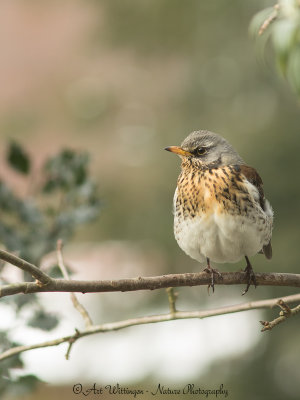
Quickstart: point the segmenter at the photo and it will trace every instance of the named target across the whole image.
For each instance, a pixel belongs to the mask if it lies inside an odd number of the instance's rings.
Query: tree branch
[[[257,309],[271,308],[277,305],[280,300],[287,304],[300,301],[300,294],[279,298],[249,302],[236,305],[222,307],[210,310],[200,311],[171,311],[170,313],[136,318],[110,323],[92,326],[82,331],[76,329],[74,334],[53,340],[31,345],[18,346],[10,349],[4,352],[0,355],[0,361],[29,350],[54,346],[64,343],[69,343],[69,344],[66,356],[68,356],[71,347],[74,342],[80,338],[93,334],[119,330],[132,326],[169,321],[171,320],[190,319],[194,318],[198,319],[202,319],[214,316],[222,315],[239,312]]]
[[[48,277],[48,283],[44,285],[37,283],[29,282],[5,285],[0,288],[0,297],[12,295],[19,293],[56,292],[77,292],[86,293],[126,291],[150,290],[174,287],[208,285],[210,282],[210,275],[205,272],[194,273],[174,274],[150,277],[140,277],[116,280],[84,281],[75,280],[55,279],[50,278],[46,275],[40,275],[45,282]],[[277,286],[300,287],[300,274],[280,273],[255,273],[256,279],[258,285],[265,286]],[[247,279],[245,272],[223,272],[220,277],[215,277],[215,285],[226,285],[247,284]]]
[[[286,303],[283,299],[278,299],[280,300],[276,303],[281,309],[280,316],[273,320],[269,322],[270,321],[260,321],[260,322],[263,326],[264,327],[260,330],[263,332],[267,330],[271,330],[272,329],[279,324],[286,321],[290,316],[294,316],[298,313],[300,312],[300,304],[293,308],[288,307]]]
[[[41,286],[41,284],[46,285],[51,281],[52,281],[52,278],[39,269],[39,268],[32,264],[10,253],[3,250],[0,250],[0,259],[5,261],[31,274],[31,276],[37,279],[39,285]]]

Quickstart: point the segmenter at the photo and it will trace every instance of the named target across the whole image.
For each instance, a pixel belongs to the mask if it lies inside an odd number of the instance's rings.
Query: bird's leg
[[[247,264],[245,269],[244,270],[245,274],[246,273],[247,280],[247,284],[246,288],[243,292],[242,295],[245,295],[247,292],[252,282],[254,285],[256,289],[257,285],[257,284],[255,275],[251,264],[247,256],[245,256],[245,257]]]
[[[202,270],[210,274],[211,278],[211,282],[208,286],[208,290],[211,287],[214,293],[214,275],[217,275],[218,277],[222,277],[221,273],[218,270],[211,267],[209,258],[208,257],[206,258],[207,262],[207,266]]]

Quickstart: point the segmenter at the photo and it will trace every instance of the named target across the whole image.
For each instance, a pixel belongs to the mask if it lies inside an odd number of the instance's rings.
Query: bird
[[[273,210],[269,201],[265,198],[262,180],[256,169],[246,164],[237,152],[227,140],[220,135],[206,130],[199,130],[191,133],[184,139],[180,146],[169,146],[164,149],[177,155],[181,158],[181,171],[178,178],[173,203],[174,225],[174,235],[179,246],[187,255],[201,263],[207,261],[204,271],[210,274],[210,283],[208,287],[214,291],[215,276],[222,276],[218,269],[212,267],[210,263],[236,263],[245,257],[246,263],[245,271],[248,284],[242,294],[247,293],[251,283],[256,287],[256,278],[249,257],[253,256],[258,253],[263,253],[267,259],[272,259],[272,248],[271,241],[273,225]]]

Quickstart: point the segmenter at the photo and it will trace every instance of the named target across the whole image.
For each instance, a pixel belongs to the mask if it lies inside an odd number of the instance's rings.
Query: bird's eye
[[[195,152],[197,156],[201,156],[205,154],[207,151],[208,150],[204,147],[198,147],[195,151]]]

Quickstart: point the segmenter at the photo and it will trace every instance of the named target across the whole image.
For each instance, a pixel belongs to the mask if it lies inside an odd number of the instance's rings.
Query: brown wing
[[[259,202],[263,210],[265,210],[265,201],[263,187],[263,183],[261,178],[257,171],[253,168],[249,166],[245,165],[241,165],[240,168],[241,173],[247,178],[247,180],[257,188],[259,193]]]
[[[245,165],[241,165],[240,168],[240,172],[246,177],[248,181],[254,185],[258,190],[259,196],[259,202],[261,207],[265,212],[265,200],[263,188],[263,183],[261,178],[257,171],[252,167]],[[268,244],[263,246],[262,251],[265,255],[267,259],[271,259],[272,257],[272,251],[271,240]]]

